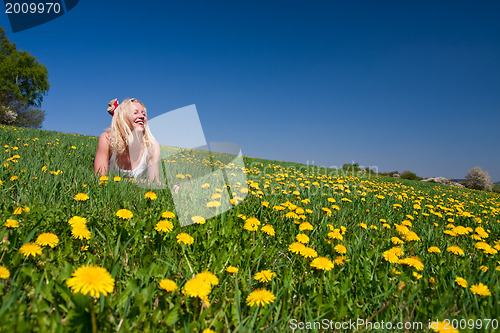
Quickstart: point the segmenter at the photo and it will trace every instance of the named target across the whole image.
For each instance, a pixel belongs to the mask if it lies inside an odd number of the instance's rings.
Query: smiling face
[[[145,124],[147,123],[147,118],[146,111],[143,105],[140,103],[136,101],[137,102],[132,102],[132,107],[133,105],[132,111],[129,116],[129,124],[131,131],[139,131],[143,132],[145,128]]]

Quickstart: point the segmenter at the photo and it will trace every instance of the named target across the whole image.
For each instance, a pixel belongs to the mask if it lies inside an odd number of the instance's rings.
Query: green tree
[[[48,80],[48,69],[27,52],[18,50],[15,43],[11,43],[6,36],[6,32],[4,28],[0,27],[0,122],[29,127],[40,127],[46,114],[40,107],[44,96],[47,92],[50,86]]]

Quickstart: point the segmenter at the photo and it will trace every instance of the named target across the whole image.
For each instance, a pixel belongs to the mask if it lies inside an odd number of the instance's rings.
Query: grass
[[[283,331],[300,322],[344,322],[360,320],[375,322],[422,322],[425,328],[430,321],[462,320],[461,332],[494,331],[495,321],[485,322],[500,316],[499,259],[499,230],[500,198],[498,194],[380,176],[336,172],[335,170],[284,162],[244,158],[247,183],[232,181],[244,170],[229,166],[223,155],[212,154],[212,160],[230,185],[230,197],[240,204],[199,224],[181,227],[172,196],[168,190],[154,190],[157,200],[145,199],[148,190],[126,180],[101,182],[92,171],[97,138],[77,135],[0,126],[0,142],[2,146],[0,222],[0,265],[9,270],[9,277],[0,281],[0,330],[53,332],[72,331],[91,331],[93,316],[100,331],[188,332],[211,329],[217,332]],[[113,293],[97,298],[73,292],[66,283],[76,269],[88,265],[104,267],[115,281]],[[186,283],[202,271],[209,271],[217,277],[218,283],[210,288],[208,308],[201,299],[183,292]],[[289,250],[299,233],[309,236],[308,246],[335,264],[332,270],[311,268],[312,260]],[[34,241],[44,232],[55,233],[60,240],[55,248],[44,247],[41,255],[26,258],[19,251],[22,245]],[[176,153],[176,162],[169,160],[165,166],[183,172],[176,163],[181,161],[202,167],[212,167],[204,152],[186,151]],[[75,239],[68,221],[75,216],[86,217],[91,239]],[[247,297],[257,289],[269,290],[276,298],[265,305],[248,306]],[[173,230],[165,232],[154,229],[165,211],[173,212]],[[179,288],[171,293],[158,287],[161,279],[172,279]],[[394,262],[386,261],[387,251],[399,246],[404,254]],[[266,283],[253,278],[262,270],[270,270],[277,275]],[[213,184],[206,189],[208,203],[214,194],[224,192],[224,187]],[[421,270],[398,260],[416,256],[424,266]],[[485,284],[492,296],[474,294],[471,285]],[[193,237],[193,245],[177,243],[178,233],[186,233]],[[119,209],[131,210],[133,218],[125,220],[115,216]],[[257,231],[246,230],[244,226],[251,217],[258,219]],[[385,331],[369,325],[358,325],[356,331]],[[18,220],[18,228],[1,227],[8,219]],[[465,254],[456,255],[446,250],[453,246],[459,246]],[[74,199],[76,193],[86,193],[90,199],[81,202]],[[265,225],[273,226],[274,237],[260,230]],[[457,276],[468,281],[467,289],[457,284]],[[240,270],[232,274],[224,270],[231,264]],[[430,246],[438,247],[442,253],[428,253]],[[346,253],[340,253],[335,247],[340,244],[346,247]],[[305,221],[312,225],[312,230],[303,230]],[[317,325],[312,331],[327,330]],[[397,237],[404,244],[395,244]]]

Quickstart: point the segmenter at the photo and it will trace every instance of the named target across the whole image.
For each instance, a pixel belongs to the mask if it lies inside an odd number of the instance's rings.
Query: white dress
[[[142,176],[146,174],[148,165],[147,160],[146,152],[143,152],[141,160],[138,166],[135,168],[131,170],[120,169],[116,163],[116,155],[114,152],[112,155],[109,162],[109,166],[108,170],[118,172],[126,176],[131,177],[137,178]]]

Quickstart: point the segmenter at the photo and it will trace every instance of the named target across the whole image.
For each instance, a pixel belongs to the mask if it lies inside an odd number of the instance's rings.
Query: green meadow
[[[198,184],[207,194],[207,209],[221,210],[221,214],[181,227],[171,192],[166,189],[151,190],[110,174],[106,180],[95,175],[92,168],[98,138],[7,126],[0,126],[0,332],[253,332],[313,331],[318,332],[382,332],[445,331],[446,326],[460,332],[493,332],[500,324],[500,194],[360,173],[349,173],[318,167],[244,157],[245,168],[235,166],[214,154],[208,160],[195,151],[177,154],[176,160],[164,161],[166,169],[184,158],[193,164],[223,170],[228,184]],[[229,191],[233,208],[223,212],[220,205],[225,190]],[[102,267],[97,275],[75,274],[79,268]],[[197,177],[177,169],[179,182],[186,182]],[[246,175],[247,183],[230,179],[243,171]]]

